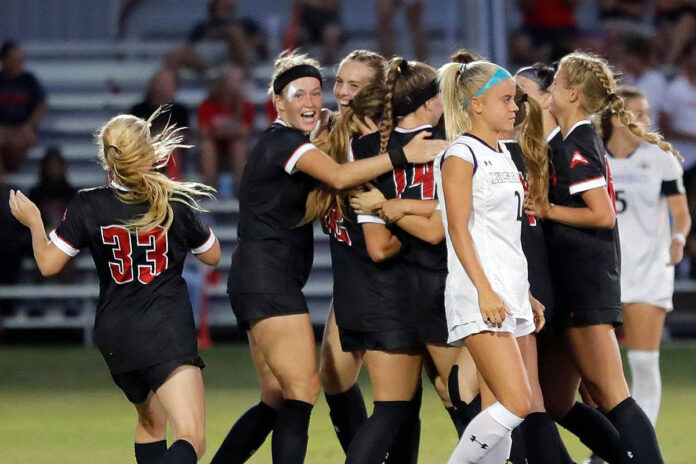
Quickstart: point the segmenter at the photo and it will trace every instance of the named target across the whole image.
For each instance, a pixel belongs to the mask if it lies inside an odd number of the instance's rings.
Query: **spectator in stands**
[[[45,92],[36,78],[24,69],[24,52],[18,43],[13,41],[5,41],[0,47],[0,59],[2,66],[0,70],[0,149],[7,172],[17,172],[28,151],[37,141],[36,129],[47,108],[45,101]]]
[[[420,0],[377,0],[377,35],[379,52],[383,56],[387,58],[394,56],[396,52],[394,42],[394,32],[393,27],[394,19],[398,7],[403,6],[405,11],[407,23],[410,30],[414,55],[416,60],[423,62],[427,62],[429,52],[428,41],[423,22],[424,1]]]
[[[31,253],[31,236],[28,232],[12,215],[9,206],[9,195],[10,189],[17,190],[14,186],[7,185],[4,181],[2,160],[0,156],[0,225],[0,264],[0,285],[14,284],[18,282],[20,275],[22,257]],[[7,300],[0,300],[0,316],[11,314],[14,302]]]
[[[254,20],[247,18],[235,18],[236,0],[210,0],[208,8],[208,18],[196,24],[190,34],[188,45],[170,52],[167,57],[167,64],[173,68],[186,67],[202,72],[212,67],[226,64],[231,59],[246,71],[250,72],[255,59],[263,59],[267,57],[267,41],[265,33]]]
[[[653,128],[657,127],[659,120],[659,115],[667,86],[667,81],[663,73],[654,67],[654,59],[655,41],[654,37],[638,35],[634,35],[624,42],[623,50],[617,63],[622,73],[622,84],[638,88],[646,97],[650,105],[650,117]]]
[[[236,187],[238,187],[241,176],[248,154],[248,139],[253,129],[255,117],[255,109],[252,103],[245,98],[243,72],[237,67],[231,67],[224,70],[220,76],[214,81],[208,96],[201,104],[198,110],[199,151],[203,180],[207,184],[213,186],[218,185],[218,168],[232,172]],[[221,196],[227,196],[232,189],[226,187],[221,189]]]
[[[284,48],[293,49],[311,44],[322,44],[323,50],[323,65],[333,64],[337,62],[339,47],[342,36],[342,29],[340,19],[340,0],[296,0],[293,5],[292,14],[286,33]]]
[[[682,54],[685,48],[688,43],[696,38],[696,0],[657,0],[657,5],[656,18],[661,31],[663,42],[665,61],[667,65],[674,65]]]
[[[523,29],[510,36],[510,50],[513,61],[520,63],[530,63],[540,61],[546,62],[555,61],[573,49],[572,41],[578,33],[575,11],[581,0],[518,0],[518,4],[523,16]]]
[[[599,17],[611,40],[617,39],[629,35],[649,35],[654,33],[651,15],[653,7],[651,0],[598,0]]]
[[[130,114],[146,120],[162,105],[169,105],[168,110],[160,115],[153,121],[151,130],[153,134],[157,134],[168,124],[181,128],[189,128],[189,113],[187,108],[174,100],[178,84],[177,73],[171,68],[161,68],[150,78],[143,101],[133,106],[130,110]],[[177,180],[181,178],[181,154],[178,148],[170,158],[165,170],[168,177]],[[188,139],[188,129],[183,134]]]
[[[693,177],[696,172],[689,172],[696,164],[696,41],[692,41],[685,47],[681,65],[681,73],[668,85],[661,111],[660,126],[665,136],[681,153],[685,160],[684,165],[685,177]]]

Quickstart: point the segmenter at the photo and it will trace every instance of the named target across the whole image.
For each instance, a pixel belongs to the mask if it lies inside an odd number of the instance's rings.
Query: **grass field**
[[[0,464],[95,463],[105,464],[134,462],[132,446],[135,411],[113,383],[97,350],[71,347],[31,348],[0,346]],[[257,385],[247,348],[242,345],[219,345],[203,354],[207,367],[204,371],[207,394],[207,422],[208,452],[201,462],[208,462],[231,425],[248,407],[258,401]],[[672,346],[664,349],[662,359],[664,388],[662,408],[657,431],[666,462],[670,464],[696,463],[696,444],[694,440],[696,384],[696,347]],[[419,461],[424,464],[445,463],[456,442],[456,435],[432,388],[428,386],[425,393],[422,414],[422,437]],[[307,463],[342,463],[344,457],[333,431],[323,396],[319,401],[312,416]],[[564,433],[564,438],[574,458],[580,462],[587,454],[586,449],[575,439]],[[270,463],[270,439],[249,462],[254,463]],[[369,397],[369,383],[362,377],[363,392]]]

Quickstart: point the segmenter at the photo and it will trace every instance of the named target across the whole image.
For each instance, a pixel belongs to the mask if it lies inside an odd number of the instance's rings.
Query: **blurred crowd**
[[[579,24],[578,7],[589,0],[510,0],[515,2],[522,20],[521,26],[508,32],[510,69],[540,61],[549,63],[573,49],[587,50],[608,57],[624,83],[637,87],[647,95],[650,101],[652,122],[681,152],[685,159],[685,179],[692,216],[696,217],[696,22],[696,0],[594,0],[595,22]],[[235,0],[209,0],[206,17],[192,20],[190,32],[183,44],[167,53],[162,68],[152,76],[143,92],[143,99],[132,106],[130,113],[147,119],[159,105],[170,104],[170,112],[154,121],[154,131],[160,130],[168,121],[180,127],[194,127],[186,135],[186,142],[195,146],[195,170],[202,181],[218,188],[220,197],[230,198],[234,196],[255,133],[276,117],[270,100],[259,115],[250,97],[255,67],[271,59],[267,34],[257,19],[240,17],[237,13]],[[5,40],[0,50],[0,213],[5,217],[7,187],[2,174],[19,172],[29,150],[38,143],[40,122],[47,110],[46,93],[38,79],[26,69],[21,44]],[[338,61],[349,32],[341,23],[341,0],[294,0],[284,33],[283,49],[303,47],[329,67]],[[389,57],[396,52],[394,22],[397,15],[403,15],[407,26],[413,58],[428,61],[430,49],[423,11],[433,3],[422,0],[375,0],[376,31],[374,48]],[[58,146],[46,149],[37,184],[30,193],[41,209],[45,224],[55,226],[65,205],[75,190],[67,181],[65,161]],[[194,112],[176,100],[179,78],[183,70],[198,77],[207,93]],[[11,229],[2,227],[3,245],[0,255],[1,262],[14,262],[26,245]],[[677,272],[678,277],[696,277],[696,238],[692,233],[687,248],[690,257]],[[165,170],[173,178],[182,177],[183,153],[175,153]],[[123,4],[119,20],[119,31],[123,29],[130,13],[142,0],[127,0]],[[0,275],[0,284],[10,282],[16,274]]]

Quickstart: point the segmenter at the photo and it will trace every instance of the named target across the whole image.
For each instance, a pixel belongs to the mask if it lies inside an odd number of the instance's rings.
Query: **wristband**
[[[387,152],[391,161],[393,167],[397,169],[402,169],[407,167],[409,163],[404,151],[402,147],[393,147],[395,148],[388,149]]]
[[[682,233],[677,233],[679,232],[672,234],[672,238],[673,242],[674,240],[678,241],[681,245],[682,247],[685,246],[686,242],[686,238],[684,234]]]

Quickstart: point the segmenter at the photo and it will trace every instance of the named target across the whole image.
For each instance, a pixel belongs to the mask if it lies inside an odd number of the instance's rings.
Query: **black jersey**
[[[123,226],[124,222],[145,213],[149,209],[149,204],[127,204],[117,198],[116,189],[125,189],[112,181],[112,185],[79,191],[69,205],[60,226],[50,234],[52,242],[67,255],[75,256],[83,246],[89,248],[99,277],[100,289],[95,322],[95,341],[112,372],[118,373],[145,367],[174,358],[197,353],[196,331],[186,284],[181,275],[187,252],[202,253],[214,246],[215,238],[211,230],[203,224],[193,210],[185,204],[173,201],[174,220],[168,232],[159,226],[149,231],[140,230],[133,234]]]
[[[266,129],[251,152],[241,180],[239,201],[238,244],[233,256],[228,283],[228,293],[240,294],[251,293],[284,294],[304,286],[311,270],[313,258],[313,233],[312,224],[299,225],[305,213],[307,196],[316,183],[313,178],[296,170],[295,165],[302,155],[315,147],[304,133],[278,120]]]
[[[620,309],[620,250],[617,226],[611,229],[573,227],[548,221],[547,242],[550,257],[556,302],[559,308],[570,311],[572,319],[576,309],[613,310]],[[594,130],[589,121],[582,121],[573,127],[559,146],[552,151],[553,171],[551,177],[549,198],[552,203],[568,207],[586,207],[581,194],[593,188],[605,187],[614,202],[614,195],[610,172],[601,138]]]
[[[431,200],[437,198],[434,178],[433,161],[422,164],[410,164],[405,168],[398,168],[378,177],[374,183],[387,199],[398,198],[420,200]],[[417,264],[431,269],[442,270],[447,270],[447,257],[446,244],[444,239],[440,244],[432,245],[396,227],[395,232],[403,244],[401,254],[407,262]],[[433,128],[430,124],[413,129],[402,129],[397,127],[390,135],[388,150],[397,149],[403,149],[419,132],[430,131],[433,139],[445,139],[445,131],[440,125]],[[354,140],[352,147],[353,156],[357,159],[367,158],[378,154],[380,146],[380,133],[374,133]]]
[[[532,295],[546,307],[548,313],[552,310],[554,301],[549,262],[544,233],[542,226],[537,218],[526,215],[522,217],[521,240],[523,251],[527,260],[528,268],[528,278]],[[521,148],[515,140],[503,142],[510,153],[513,161],[520,173],[522,184],[526,194],[528,191],[528,182],[526,169]]]

